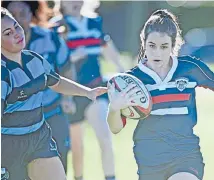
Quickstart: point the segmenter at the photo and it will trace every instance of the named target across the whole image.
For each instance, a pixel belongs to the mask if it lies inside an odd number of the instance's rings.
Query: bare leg
[[[103,99],[98,99],[98,100],[91,104],[89,106],[86,111],[86,116],[89,122],[89,123],[93,128],[96,134],[101,149],[102,157],[102,163],[105,176],[108,177],[115,176],[114,161],[114,157],[112,145],[111,133],[108,126],[106,118],[108,106],[108,104],[107,100]]]
[[[84,151],[83,138],[83,124],[82,122],[78,122],[78,123],[70,125],[70,136],[71,142],[72,160],[73,164],[74,174],[75,177],[79,177],[83,176],[83,155]]]
[[[41,158],[34,160],[28,164],[28,176],[29,176],[31,180],[66,180],[66,177],[64,169],[59,157],[53,157],[51,158]]]

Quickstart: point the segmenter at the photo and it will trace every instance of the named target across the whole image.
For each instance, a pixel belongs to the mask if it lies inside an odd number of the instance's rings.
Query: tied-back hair
[[[1,19],[5,17],[6,16],[13,18],[14,18],[10,12],[5,8],[1,7]]]
[[[138,56],[138,63],[141,59],[145,58],[145,50],[144,46],[149,34],[153,32],[165,33],[169,36],[170,36],[172,41],[173,55],[178,55],[178,53],[182,44],[183,44],[183,40],[181,36],[181,30],[178,23],[176,16],[167,10],[165,9],[162,10],[162,9],[154,12],[147,21],[144,26],[142,31],[141,32],[140,36],[141,40],[141,45],[140,50]]]

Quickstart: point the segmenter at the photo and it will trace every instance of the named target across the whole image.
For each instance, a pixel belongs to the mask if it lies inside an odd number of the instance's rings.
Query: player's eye
[[[13,32],[9,31],[4,34],[4,35],[8,36],[12,34],[12,33]]]
[[[151,44],[148,46],[151,48],[155,48],[155,45]]]
[[[161,46],[161,50],[162,48],[163,50],[168,48],[168,46]]]

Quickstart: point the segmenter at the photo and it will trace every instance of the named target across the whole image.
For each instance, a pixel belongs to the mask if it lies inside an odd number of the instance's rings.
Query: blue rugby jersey
[[[62,74],[70,68],[69,51],[65,42],[62,38],[60,38],[58,34],[48,29],[43,28],[39,26],[32,26],[31,29],[31,37],[26,47],[26,49],[32,50],[33,51],[39,54],[43,57],[50,63],[52,67],[57,73]],[[59,111],[59,108],[57,108],[60,102],[61,95],[58,93],[48,88],[44,91],[43,105],[44,104],[45,109],[44,109],[46,113],[45,113],[48,117],[52,115],[55,109]],[[56,113],[60,113],[58,112],[56,111]]]
[[[53,71],[52,67],[49,62],[36,53],[28,50],[22,50],[22,66],[16,62],[8,59],[1,54],[1,93],[2,117],[1,126],[2,124],[1,133],[6,134],[18,135],[30,133],[35,131],[41,127],[44,122],[43,110],[42,106],[43,98],[43,90],[49,86],[57,84],[59,80],[59,75]]]
[[[109,36],[105,35],[102,31],[102,19],[101,17],[93,18],[82,17],[81,21],[80,21],[74,17],[70,16],[65,16],[64,19],[68,27],[68,32],[65,38],[66,38],[66,42],[68,47],[69,47],[71,54],[78,48],[80,47],[84,47],[85,48],[88,55],[85,59],[81,60],[75,64],[76,69],[77,73],[77,81],[81,84],[91,87],[97,86],[98,84],[102,82],[101,74],[100,70],[99,57],[101,55],[102,51],[102,46],[109,40]]]
[[[195,152],[200,154],[199,139],[193,132],[193,128],[197,122],[197,117],[195,93],[195,87],[202,86],[214,90],[214,73],[201,61],[187,56],[177,58],[173,56],[173,65],[166,78],[163,81],[154,71],[150,69],[142,62],[137,66],[128,72],[140,79],[151,93],[153,102],[153,108],[150,116],[148,116],[145,120],[139,121],[134,133],[133,139],[134,141],[134,152],[138,165],[144,165],[151,166],[158,165],[173,161],[173,159],[186,156],[187,155]]]

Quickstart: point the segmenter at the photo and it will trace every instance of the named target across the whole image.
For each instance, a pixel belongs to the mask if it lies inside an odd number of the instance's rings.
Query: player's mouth
[[[152,61],[156,62],[160,62],[162,60],[156,59]]]
[[[18,44],[22,43],[24,39],[25,38],[21,38],[17,43]]]

